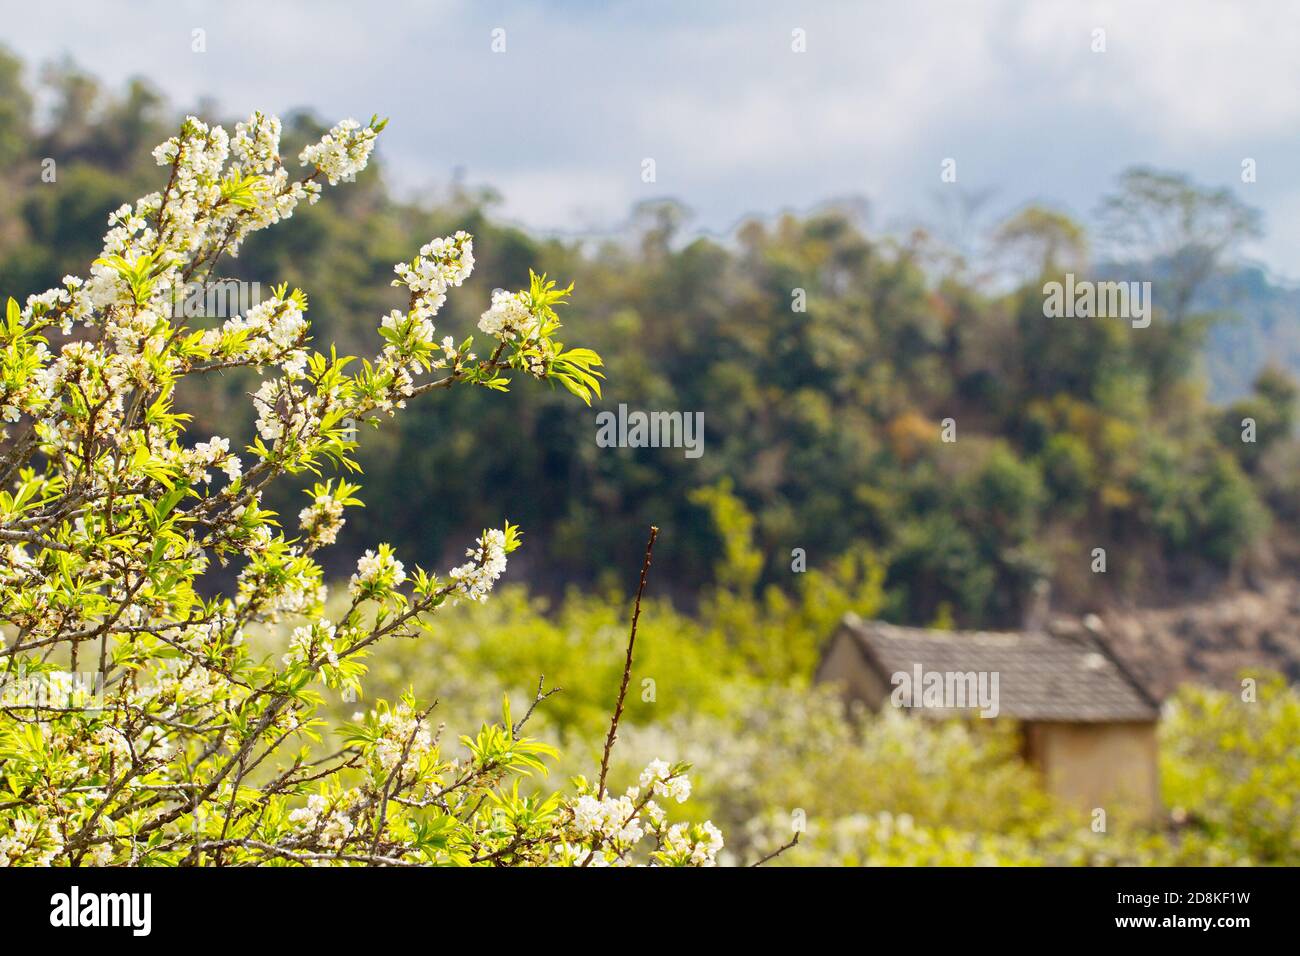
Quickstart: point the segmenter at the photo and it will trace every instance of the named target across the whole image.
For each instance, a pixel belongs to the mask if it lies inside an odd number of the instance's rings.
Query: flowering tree
[[[379,703],[321,756],[307,745],[320,740],[322,688],[355,692],[377,642],[418,635],[422,618],[458,601],[484,601],[520,542],[514,525],[485,531],[445,576],[405,566],[386,544],[365,553],[350,580],[345,614],[328,621],[318,550],[333,543],[359,486],[333,478],[316,483],[293,531],[261,503],[272,481],[330,466],[356,472],[352,422],[377,422],[428,391],[470,386],[506,391],[511,372],[559,383],[589,403],[601,377],[597,353],[557,342],[558,307],[570,291],[534,274],[526,292],[496,292],[478,325],[492,346],[479,358],[471,340],[436,339],[433,321],[449,290],[467,280],[474,262],[469,234],[433,240],[393,271],[409,302],[381,319],[382,350],[365,361],[310,349],[306,294],[286,287],[215,329],[186,329],[170,307],[187,284],[208,281],[223,255],[236,255],[248,234],[269,227],[364,168],[385,122],[342,122],[299,156],[305,175],[294,179],[279,155],[280,121],[257,112],[232,135],[190,117],[153,155],[168,172],[166,187],[112,213],[103,249],[86,279],[67,275],[59,288],[8,305],[0,331],[0,683],[0,864],[534,864],[712,864],[723,840],[712,825],[669,824],[654,797],[687,798],[686,766],[652,762],[635,787],[615,797],[604,781],[627,681],[620,692],[599,779],[550,796],[519,792],[520,777],[543,770],[553,748],[524,735],[505,704],[502,720],[447,748],[414,698]],[[258,435],[241,455],[222,437],[186,444],[186,415],[172,409],[184,378],[252,368],[265,378],[251,400]],[[297,625],[283,660],[258,659],[244,638],[251,629],[283,619]],[[207,598],[197,585],[214,561],[239,567],[234,593]]]

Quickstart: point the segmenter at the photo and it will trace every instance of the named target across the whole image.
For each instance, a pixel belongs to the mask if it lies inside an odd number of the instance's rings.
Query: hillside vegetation
[[[253,236],[228,273],[270,286],[283,280],[311,290],[317,340],[354,351],[369,332],[369,317],[398,303],[398,291],[386,289],[390,264],[421,237],[465,229],[478,236],[484,287],[519,287],[530,265],[576,281],[568,319],[572,335],[608,357],[608,389],[592,410],[549,396],[464,394],[363,437],[361,453],[368,509],[345,529],[339,555],[354,555],[379,536],[431,562],[451,557],[459,541],[506,513],[529,529],[533,543],[519,573],[540,593],[594,583],[637,547],[649,522],[664,527],[659,584],[690,607],[697,582],[710,578],[721,543],[701,494],[725,481],[753,518],[756,577],[790,590],[794,548],[815,568],[867,548],[884,569],[884,614],[903,622],[1014,625],[1036,579],[1051,578],[1057,603],[1072,609],[1198,590],[1246,567],[1269,567],[1299,512],[1294,383],[1282,371],[1267,371],[1231,409],[1211,407],[1195,371],[1208,320],[1184,304],[1181,284],[1157,289],[1154,322],[1141,330],[1122,320],[1044,318],[1042,283],[1086,267],[1086,236],[1056,213],[1029,210],[993,236],[1027,279],[1011,292],[991,292],[923,235],[899,239],[865,233],[849,209],[747,224],[725,241],[686,236],[681,208],[663,203],[642,207],[619,240],[580,243],[534,237],[493,220],[491,191],[455,188],[432,203],[397,201],[373,167],[340,199],[338,216],[307,208],[285,225],[278,244]],[[144,84],[110,95],[70,67],[46,71],[56,124],[38,125],[16,59],[0,59],[0,287],[22,298],[85,266],[110,207],[149,186],[149,155],[172,109]],[[672,448],[600,448],[595,441],[597,412],[628,408],[704,413],[704,452],[698,459]],[[231,373],[177,396],[196,433],[217,433],[256,388],[256,379]],[[1117,197],[1130,216],[1160,216],[1146,185],[1126,182]],[[444,328],[469,330],[485,303],[469,297],[448,304]],[[292,150],[322,128],[300,115],[285,127]],[[1169,267],[1170,283],[1201,281],[1214,266],[1190,255],[1199,272]],[[1174,178],[1173,185],[1214,212],[1217,199]],[[466,502],[455,516],[427,504],[436,495]],[[1256,443],[1240,440],[1246,414],[1258,421]],[[57,188],[40,178],[46,157],[57,162]],[[1093,572],[1095,548],[1106,548],[1106,574]],[[271,505],[296,512],[297,498],[288,493]]]

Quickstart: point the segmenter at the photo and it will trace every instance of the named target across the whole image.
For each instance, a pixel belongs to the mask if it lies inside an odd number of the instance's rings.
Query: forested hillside
[[[994,291],[950,264],[926,234],[897,237],[866,232],[850,208],[750,222],[724,240],[691,237],[671,202],[641,207],[626,235],[582,242],[535,237],[495,220],[491,193],[458,189],[429,201],[397,201],[385,187],[381,158],[328,211],[303,207],[270,244],[254,236],[226,274],[270,285],[285,281],[309,290],[317,340],[354,353],[400,294],[387,288],[393,263],[430,236],[466,229],[477,237],[475,288],[449,303],[438,326],[468,336],[492,288],[526,285],[530,265],[574,286],[565,332],[606,356],[609,387],[590,410],[563,394],[463,392],[363,436],[360,454],[368,509],[351,519],[337,552],[354,555],[381,534],[402,552],[432,564],[447,559],[467,536],[507,515],[531,534],[513,574],[542,592],[598,581],[636,552],[651,521],[665,529],[655,567],[661,584],[685,604],[721,562],[717,501],[730,502],[732,522],[752,523],[754,583],[790,587],[793,549],[804,549],[809,567],[827,567],[843,555],[869,553],[884,569],[885,614],[901,621],[1006,624],[1018,622],[1036,579],[1050,579],[1057,603],[1073,609],[1197,590],[1285,559],[1300,502],[1294,382],[1282,371],[1269,370],[1229,409],[1210,405],[1197,365],[1210,322],[1195,308],[1174,308],[1158,296],[1149,329],[1116,319],[1045,318],[1042,286],[1067,270],[1086,271],[1085,238],[1057,215],[1024,216],[1001,230],[1026,279],[1013,291]],[[150,151],[178,110],[144,85],[109,92],[69,67],[45,73],[54,122],[39,123],[17,59],[0,61],[0,292],[24,299],[87,267],[109,212],[124,198],[158,188]],[[596,443],[596,413],[628,408],[704,413],[704,454],[692,459],[679,448],[603,449]],[[178,397],[197,435],[224,432],[256,387],[255,378],[231,374]],[[322,125],[301,115],[285,128],[293,152]],[[1256,441],[1243,443],[1241,419],[1257,422]],[[303,500],[287,498],[269,504],[295,514]],[[1106,549],[1106,573],[1095,570],[1096,548]],[[52,158],[59,188],[42,180]]]

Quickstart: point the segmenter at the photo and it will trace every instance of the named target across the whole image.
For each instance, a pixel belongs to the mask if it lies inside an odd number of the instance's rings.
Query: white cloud
[[[656,4],[336,2],[306,4],[141,2],[107,11],[64,0],[2,5],[8,43],[30,59],[66,53],[114,83],[144,73],[181,106],[212,94],[230,112],[309,105],[328,119],[377,111],[393,118],[383,147],[399,179],[411,185],[446,178],[455,165],[504,192],[508,213],[538,227],[566,229],[622,222],[629,203],[650,195],[674,194],[698,211],[700,224],[718,229],[749,213],[808,206],[827,196],[865,194],[880,208],[882,222],[928,209],[943,157],[957,157],[962,188],[995,187],[1002,209],[1043,198],[1085,214],[1122,168],[1141,162],[1183,170],[1208,183],[1232,186],[1267,213],[1300,207],[1293,159],[1300,130],[1300,60],[1293,53],[1300,8],[1282,3],[1236,4],[1214,0],[1109,3],[919,2],[900,4],[737,2],[713,4],[668,0]],[[1300,277],[1292,233],[1269,214],[1274,229],[1259,250],[1275,268]],[[1236,178],[1244,155],[1260,159],[1260,181],[1246,188]],[[655,157],[660,181],[650,188],[640,181],[640,159]],[[194,26],[208,30],[208,54],[195,55],[188,46]],[[808,53],[792,53],[789,39],[795,26],[807,30]],[[507,53],[490,52],[490,29],[507,29]],[[1091,52],[1092,30],[1106,29],[1106,53]]]

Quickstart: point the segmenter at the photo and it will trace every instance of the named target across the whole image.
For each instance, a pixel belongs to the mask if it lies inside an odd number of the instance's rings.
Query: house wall
[[[841,631],[832,640],[819,665],[814,680],[819,683],[830,683],[839,685],[846,700],[864,703],[873,709],[878,708],[887,702],[891,688],[887,688],[867,665],[859,649],[851,636]]]
[[[1047,790],[1066,803],[1089,812],[1098,807],[1105,809],[1109,818],[1118,814],[1152,821],[1161,814],[1155,722],[1086,724],[1074,723],[1034,722],[1024,724],[1026,757],[1042,772]]]

